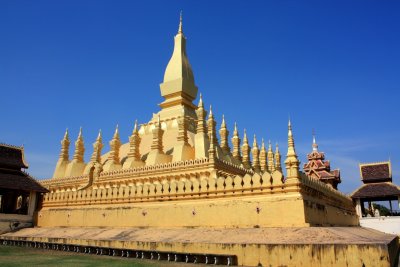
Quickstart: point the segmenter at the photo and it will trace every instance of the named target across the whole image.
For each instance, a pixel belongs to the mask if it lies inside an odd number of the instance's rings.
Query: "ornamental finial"
[[[316,136],[314,128],[312,131],[313,139],[312,150],[316,152],[318,151],[318,144],[316,142]]]
[[[64,135],[64,140],[68,140],[69,138],[68,128],[67,127]]]
[[[119,127],[117,123],[116,127],[113,138],[116,139],[114,138],[118,138],[119,134],[119,128],[118,130]]]
[[[198,105],[198,107],[202,107],[203,108],[204,107],[203,102],[202,94],[200,92],[200,97]]]
[[[180,14],[180,19],[178,31],[178,35],[179,33],[182,34],[183,32],[183,31],[182,27],[183,29],[182,24],[182,13],[183,13],[181,9]]]
[[[226,128],[226,124],[224,114],[222,116],[221,128]]]
[[[82,127],[80,127],[79,134],[78,135],[78,139],[81,139],[82,137]]]
[[[295,150],[294,138],[293,137],[292,128],[290,119],[289,118],[288,129],[288,154],[286,155],[293,155],[297,157]]]
[[[253,147],[258,147],[257,139],[256,138],[256,134],[254,134],[253,145]]]
[[[102,137],[102,132],[100,128],[96,141],[101,141]]]

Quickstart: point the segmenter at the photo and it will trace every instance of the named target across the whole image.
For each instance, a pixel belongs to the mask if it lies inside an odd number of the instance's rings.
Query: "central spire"
[[[160,84],[161,94],[165,99],[165,101],[159,105],[163,109],[179,106],[184,106],[195,110],[196,106],[191,102],[196,98],[198,89],[195,84],[193,73],[186,52],[186,39],[183,33],[182,18],[182,14],[181,12],[178,32],[174,38],[174,50],[165,71],[163,83]]]

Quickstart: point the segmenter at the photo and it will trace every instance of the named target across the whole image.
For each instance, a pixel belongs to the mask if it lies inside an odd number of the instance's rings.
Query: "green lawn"
[[[107,256],[102,256],[82,254],[67,252],[48,250],[21,247],[5,246],[0,246],[0,267],[33,266],[62,266],[85,267],[119,266],[124,267],[124,266],[137,267],[151,266],[155,267],[162,266],[175,267],[192,266],[184,263],[173,263],[165,261],[159,261],[141,260],[129,258],[118,258]]]

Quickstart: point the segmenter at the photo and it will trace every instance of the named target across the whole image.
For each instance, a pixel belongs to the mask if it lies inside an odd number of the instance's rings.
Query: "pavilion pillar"
[[[400,196],[398,196],[398,207],[400,210]]]
[[[35,210],[37,199],[37,192],[33,191],[30,191],[28,207],[28,215],[33,216]]]
[[[356,212],[359,217],[362,218],[362,212],[361,205],[361,201],[360,199],[356,199]]]

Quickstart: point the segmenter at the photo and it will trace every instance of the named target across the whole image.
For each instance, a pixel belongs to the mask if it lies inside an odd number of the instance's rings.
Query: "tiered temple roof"
[[[40,185],[37,181],[24,171],[20,169],[27,169],[29,165],[25,162],[24,153],[24,148],[22,147],[13,146],[4,144],[0,144],[0,191],[3,189],[19,190],[28,191],[47,192],[47,190]]]
[[[336,169],[331,171],[330,162],[331,161],[325,160],[325,153],[318,151],[318,145],[316,142],[315,136],[313,136],[312,152],[307,155],[308,162],[304,164],[303,169],[305,173],[308,177],[317,179],[331,186],[336,189],[339,183],[341,183],[340,174],[340,170]]]

